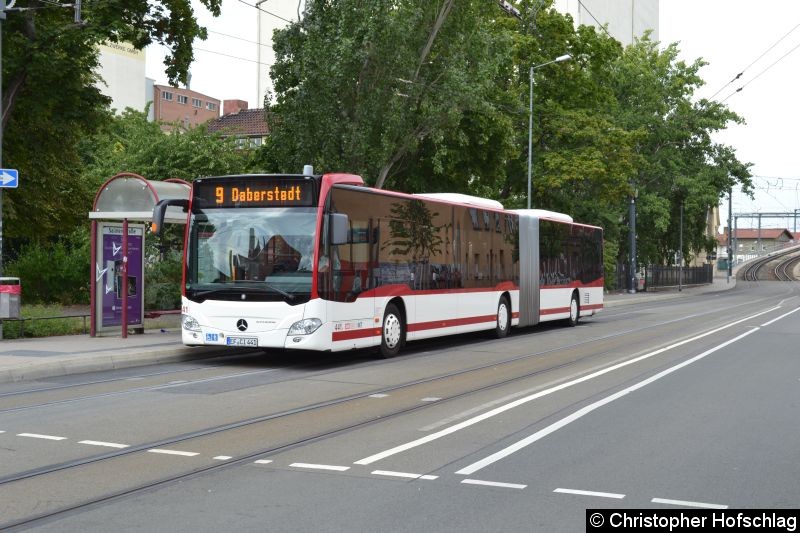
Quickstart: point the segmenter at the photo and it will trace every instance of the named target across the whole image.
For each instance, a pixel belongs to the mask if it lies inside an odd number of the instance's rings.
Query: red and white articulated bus
[[[168,205],[180,205],[188,211],[185,240],[182,309],[182,342],[187,345],[217,345],[331,351],[378,347],[383,357],[395,356],[406,341],[483,330],[494,330],[499,338],[507,335],[513,326],[530,326],[543,321],[562,320],[574,326],[581,317],[593,315],[603,308],[603,233],[600,227],[574,223],[567,215],[538,210],[505,210],[499,202],[457,194],[413,195],[365,187],[360,176],[345,174],[313,175],[309,166],[303,175],[243,175],[202,178],[194,181],[190,200],[166,200],[154,208],[154,227],[160,228]]]

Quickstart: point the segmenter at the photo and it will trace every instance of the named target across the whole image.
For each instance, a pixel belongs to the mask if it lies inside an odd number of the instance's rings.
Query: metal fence
[[[690,285],[709,284],[713,282],[713,265],[708,264],[696,267],[660,266],[649,266],[645,268],[645,290],[660,288],[673,287],[681,285]]]

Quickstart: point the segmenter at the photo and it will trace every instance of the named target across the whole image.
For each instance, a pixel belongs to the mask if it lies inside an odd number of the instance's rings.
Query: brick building
[[[220,107],[220,100],[210,97],[189,89],[158,85],[154,85],[153,98],[153,104],[154,120],[169,124],[179,123],[179,127],[186,129],[202,124],[219,117]],[[165,129],[173,129],[170,125]]]

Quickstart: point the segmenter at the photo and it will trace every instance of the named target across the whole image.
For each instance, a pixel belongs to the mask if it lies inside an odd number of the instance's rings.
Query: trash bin
[[[15,277],[0,277],[0,319],[20,319],[21,291],[20,279]]]

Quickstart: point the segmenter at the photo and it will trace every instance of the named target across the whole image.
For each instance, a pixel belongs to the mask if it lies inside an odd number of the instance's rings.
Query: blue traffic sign
[[[18,188],[18,169],[0,169],[0,187],[9,188]]]

